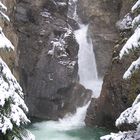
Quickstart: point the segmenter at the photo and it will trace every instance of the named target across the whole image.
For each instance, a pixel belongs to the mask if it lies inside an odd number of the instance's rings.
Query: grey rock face
[[[60,117],[63,117],[66,113],[71,112],[75,112],[77,106],[81,106],[85,104],[89,100],[91,96],[89,92],[83,87],[77,83],[78,79],[78,57],[77,59],[78,51],[78,45],[76,41],[73,33],[70,27],[67,22],[67,15],[66,17],[67,9],[67,1],[54,1],[50,0],[46,1],[44,0],[40,1],[36,1],[22,1],[17,4],[16,17],[18,34],[19,38],[18,50],[19,56],[19,68],[21,83],[25,93],[27,93],[25,97],[27,104],[29,108],[29,114],[31,117],[35,117],[43,119],[52,119],[56,120]]]

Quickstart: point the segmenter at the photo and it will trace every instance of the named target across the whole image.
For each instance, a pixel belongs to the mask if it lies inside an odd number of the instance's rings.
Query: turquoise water
[[[101,136],[102,136],[109,133],[109,131],[103,128],[91,128],[85,127],[69,128],[66,126],[64,126],[57,123],[59,122],[50,121],[49,122],[45,122],[37,123],[32,124],[29,128],[30,131],[35,135],[36,139],[37,140],[99,140]]]

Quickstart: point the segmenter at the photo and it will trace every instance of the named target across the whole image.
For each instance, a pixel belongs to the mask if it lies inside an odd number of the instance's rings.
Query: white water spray
[[[92,41],[90,37],[89,35],[88,37],[88,25],[80,25],[80,29],[79,29],[75,31],[75,35],[76,39],[79,44],[78,62],[79,69],[78,74],[79,72],[80,82],[81,84],[85,86],[85,88],[90,89],[93,91],[93,97],[98,97],[100,94],[102,84],[102,80],[99,79],[98,76],[96,64],[95,56],[94,54]]]
[[[80,29],[75,31],[75,35],[76,39],[79,44],[80,47],[79,48],[78,59],[79,57],[78,63],[79,69],[80,83],[84,85],[86,84],[86,81],[90,81],[94,80],[98,78],[97,73],[95,58],[93,50],[93,47],[92,42],[90,37],[89,39],[87,35],[88,29],[88,25],[80,25]],[[86,87],[89,85],[85,86]]]
[[[74,114],[67,114],[64,118],[59,120],[60,125],[61,124],[60,126],[62,126],[61,129],[63,128],[65,130],[70,130],[80,128],[84,126],[85,126],[85,122],[84,122],[88,106],[89,106],[90,102],[88,102],[85,106],[77,108],[76,113]]]
[[[67,114],[64,118],[59,120],[60,121],[50,121],[38,123],[33,124],[32,127],[31,132],[36,135],[37,138],[39,138],[39,140],[80,140],[80,138],[75,137],[67,135],[67,132],[74,130],[74,129],[77,130],[85,126],[84,119],[85,119],[86,111],[90,103],[90,101],[88,104],[83,107],[81,107],[77,108],[77,110],[75,114]]]

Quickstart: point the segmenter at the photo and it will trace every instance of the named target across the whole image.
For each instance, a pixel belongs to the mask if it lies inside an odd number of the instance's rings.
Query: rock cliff
[[[121,6],[121,0],[114,1],[112,0],[104,0],[106,1],[98,0],[79,0],[78,3],[78,13],[83,22],[89,24],[89,34],[91,35],[93,43],[93,48],[95,53],[97,65],[98,73],[99,77],[103,77],[105,73],[108,68],[111,58],[113,47],[117,38],[118,38],[118,32],[115,27],[115,24],[118,19],[119,19],[119,15]]]
[[[29,108],[29,114],[31,117],[35,117],[43,119],[50,119],[56,120],[62,117],[69,112],[75,112],[77,107],[87,103],[90,98],[90,92],[78,83],[78,48],[78,44],[75,39],[72,28],[68,23],[67,15],[68,7],[68,1],[64,0],[57,1],[49,0],[33,1],[23,0],[17,2],[17,5],[15,15],[16,24],[18,37],[19,37],[18,49],[19,63],[19,72],[20,76],[21,84],[24,89],[26,94],[25,98],[27,104]]]

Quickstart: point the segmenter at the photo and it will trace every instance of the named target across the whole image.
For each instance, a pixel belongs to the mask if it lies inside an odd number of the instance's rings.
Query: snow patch
[[[131,29],[132,28],[131,24],[132,26],[132,18],[129,13],[128,13],[124,18],[116,23],[117,28],[120,30],[124,30]]]
[[[64,2],[57,2],[58,5],[62,6],[66,6],[67,4]]]

